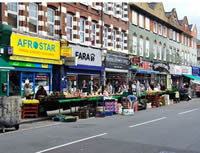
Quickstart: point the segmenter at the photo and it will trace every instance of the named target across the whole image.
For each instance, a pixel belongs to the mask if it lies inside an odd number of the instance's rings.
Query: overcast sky
[[[165,11],[167,12],[172,10],[172,8],[176,8],[176,10],[178,17],[179,20],[182,20],[184,16],[187,16],[189,24],[195,24],[197,25],[198,35],[198,39],[200,39],[200,1],[198,0],[166,0],[162,0],[164,7]]]

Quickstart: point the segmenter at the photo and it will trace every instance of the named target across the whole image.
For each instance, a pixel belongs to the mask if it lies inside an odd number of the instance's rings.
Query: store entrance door
[[[20,95],[20,72],[16,71],[10,71],[9,78],[9,95],[12,96]]]

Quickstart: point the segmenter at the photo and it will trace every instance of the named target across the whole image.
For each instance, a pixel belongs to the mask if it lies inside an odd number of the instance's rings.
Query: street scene
[[[76,153],[80,152],[87,153],[101,152],[122,153],[200,153],[200,137],[198,117],[200,111],[200,45],[199,22],[195,16],[198,9],[193,3],[186,8],[189,3],[165,2],[83,2],[57,2],[46,1],[42,2],[0,2],[0,153]]]

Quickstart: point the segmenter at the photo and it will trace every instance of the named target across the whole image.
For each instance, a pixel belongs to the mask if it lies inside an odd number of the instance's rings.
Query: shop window
[[[29,31],[32,32],[37,33],[38,31],[38,5],[34,3],[29,3]]]
[[[7,18],[8,25],[9,25],[13,28],[17,29],[18,27],[18,4],[17,3],[9,2],[11,3],[7,3],[8,11],[8,20]]]
[[[54,30],[55,16],[55,11],[51,8],[47,8],[47,34],[50,36],[54,36],[54,31],[56,30]]]
[[[146,57],[149,57],[149,53],[150,43],[148,39],[146,41]]]
[[[145,26],[147,30],[150,30],[150,20],[147,16],[145,19]]]
[[[80,42],[83,43],[85,42],[85,19],[84,18],[80,18]]]
[[[117,45],[116,36],[116,29],[114,29],[113,32],[113,46],[115,50],[116,48],[116,43]]]
[[[91,29],[91,43],[94,47],[96,43],[95,44],[96,40],[96,23],[94,22],[92,22]]]
[[[121,49],[123,52],[124,48],[124,32],[122,32],[121,35]]]
[[[136,25],[138,25],[137,14],[137,12],[133,11],[132,12],[132,23]]]
[[[67,14],[67,40],[72,41],[73,39],[73,15],[71,14]]]
[[[106,27],[104,27],[104,31],[103,35],[104,39],[103,38],[104,43],[104,47],[107,47],[108,45],[108,28]]]
[[[134,35],[133,38],[133,44],[132,51],[134,55],[137,55],[137,36]]]
[[[140,37],[140,56],[143,56],[143,48],[144,44],[143,43],[143,39],[144,38]]]

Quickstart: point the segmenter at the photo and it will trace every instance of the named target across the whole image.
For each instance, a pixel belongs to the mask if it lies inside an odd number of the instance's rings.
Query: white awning
[[[119,69],[105,68],[105,71],[108,72],[115,72],[124,73],[128,73],[128,70]]]

